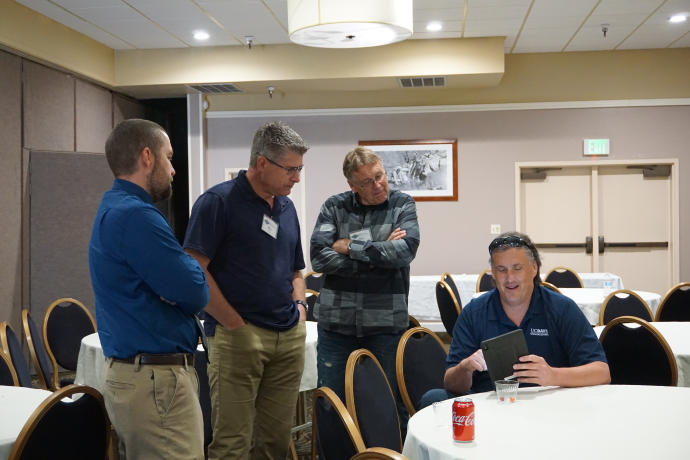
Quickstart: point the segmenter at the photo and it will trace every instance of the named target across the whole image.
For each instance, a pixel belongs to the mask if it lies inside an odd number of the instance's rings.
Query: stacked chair
[[[4,353],[10,359],[19,386],[28,388],[32,388],[32,383],[30,370],[28,364],[24,358],[23,351],[19,340],[8,322],[2,322],[0,325],[0,344]]]

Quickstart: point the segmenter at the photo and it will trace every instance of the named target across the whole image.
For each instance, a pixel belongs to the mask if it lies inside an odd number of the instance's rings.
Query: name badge
[[[264,214],[262,221],[262,225],[261,229],[266,233],[276,239],[278,234],[279,224],[277,223],[271,218]]]
[[[369,228],[365,228],[363,229],[349,232],[349,237],[351,240],[362,241],[366,242],[372,240],[372,237],[371,232]]]

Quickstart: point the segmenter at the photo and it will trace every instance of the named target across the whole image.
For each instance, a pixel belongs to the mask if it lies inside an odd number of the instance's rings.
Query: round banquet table
[[[98,333],[94,333],[83,338],[79,352],[75,382],[77,384],[82,384],[90,386],[101,391],[101,379],[103,372],[103,364],[105,360]],[[304,391],[316,388],[317,384],[317,369],[316,344],[318,336],[317,327],[317,323],[309,321],[306,324],[307,333],[305,345],[305,360],[304,369],[300,386],[300,391]],[[198,350],[203,350],[200,344]]]
[[[690,322],[653,322],[652,325],[658,330],[668,343],[675,357],[678,370],[678,377],[677,386],[682,387],[690,387]],[[605,326],[594,327],[595,334],[599,337]]]
[[[6,460],[8,457],[13,445],[25,424],[33,413],[44,400],[53,393],[49,391],[43,390],[9,386],[0,386],[0,460]]]
[[[559,460],[661,459],[668,460],[690,458],[690,441],[687,412],[690,405],[690,388],[603,385],[602,386],[578,388],[538,387],[519,389],[517,404],[499,405],[494,392],[471,395],[475,405],[475,441],[468,443],[456,443],[452,441],[451,427],[436,427],[433,407],[427,407],[410,418],[403,454],[411,460],[456,460],[502,459]]]
[[[572,299],[579,307],[585,316],[592,325],[599,325],[599,313],[606,296],[603,289],[591,288],[559,288],[562,294]],[[632,291],[639,295],[647,304],[650,308],[654,316],[662,298],[659,294],[642,291]],[[477,293],[472,298],[477,298],[485,293]]]

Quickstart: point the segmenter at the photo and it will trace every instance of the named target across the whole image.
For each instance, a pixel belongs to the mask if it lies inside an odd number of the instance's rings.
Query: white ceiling
[[[506,53],[555,52],[690,47],[690,0],[414,0],[414,39],[505,36]],[[245,45],[245,35],[252,35],[256,45],[290,43],[287,31],[287,0],[16,0],[22,4],[116,50],[233,45]],[[686,13],[689,19],[681,23],[669,23],[670,15]],[[429,33],[425,27],[432,21],[442,23],[443,30]],[[208,32],[210,39],[198,42],[193,36],[198,31]],[[606,39],[600,29],[603,23],[610,24]]]

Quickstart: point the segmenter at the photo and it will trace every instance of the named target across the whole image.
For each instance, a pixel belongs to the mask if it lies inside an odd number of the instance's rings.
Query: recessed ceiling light
[[[440,23],[436,22],[432,23],[431,23],[427,26],[427,30],[432,31],[438,31],[442,29],[442,25]]]
[[[679,15],[675,15],[670,18],[669,21],[672,22],[676,23],[686,21],[686,16],[682,14],[677,14]]]
[[[204,32],[199,32],[194,34],[194,38],[198,40],[205,40],[209,38],[209,34],[208,34]]]

